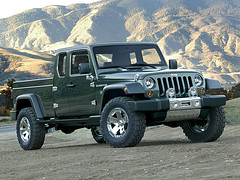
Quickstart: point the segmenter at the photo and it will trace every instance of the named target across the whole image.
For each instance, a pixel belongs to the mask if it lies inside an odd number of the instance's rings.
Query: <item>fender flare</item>
[[[141,94],[145,93],[145,91],[143,87],[140,83],[136,82],[125,82],[127,83],[122,83],[112,84],[104,87],[103,90],[103,94],[108,90],[116,89],[120,89],[124,91],[125,94]],[[125,89],[126,87],[126,91]]]
[[[219,81],[215,79],[207,78],[205,78],[206,88],[207,89],[217,89],[221,88],[221,85]]]
[[[105,98],[106,92],[107,92],[111,90],[121,90],[125,95],[136,94],[144,94],[145,92],[145,90],[141,84],[137,82],[128,82],[124,83],[121,83],[111,84],[104,87],[102,93],[100,109],[100,114],[103,108],[104,96]]]
[[[35,94],[22,94],[24,95],[19,95],[16,99],[16,110],[19,114],[19,107],[21,107],[21,105],[19,104],[21,101],[22,100],[28,100],[31,104],[31,106],[34,110],[37,118],[40,119],[44,119],[42,118],[46,117],[46,113],[40,96]]]

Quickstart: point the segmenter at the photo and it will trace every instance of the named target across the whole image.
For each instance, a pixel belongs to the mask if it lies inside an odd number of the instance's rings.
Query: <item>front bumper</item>
[[[180,110],[196,109],[209,108],[218,106],[222,106],[226,104],[226,97],[223,95],[208,95],[199,97],[177,98],[171,99],[166,98],[156,99],[144,100],[132,101],[128,101],[129,104],[131,108],[131,110],[136,111],[141,111],[146,112],[153,111],[157,112],[158,111]],[[176,102],[179,105],[175,108],[173,107]],[[196,102],[199,102],[199,106],[196,106]]]

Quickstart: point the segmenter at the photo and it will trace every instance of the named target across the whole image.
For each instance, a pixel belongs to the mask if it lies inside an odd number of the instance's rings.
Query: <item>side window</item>
[[[64,77],[65,76],[66,68],[65,69],[66,65],[66,61],[67,55],[68,54],[64,53],[59,55],[58,68],[58,72],[60,77]]]
[[[77,74],[81,73],[79,71],[79,64],[84,64],[89,66],[89,57],[88,52],[84,51],[85,52],[77,52],[72,54],[71,63],[71,72],[72,76],[73,74]]]

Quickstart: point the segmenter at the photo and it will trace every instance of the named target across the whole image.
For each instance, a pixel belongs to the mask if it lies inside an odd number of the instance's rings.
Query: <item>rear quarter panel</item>
[[[55,115],[53,107],[53,96],[52,92],[53,82],[53,78],[48,78],[44,79],[40,79],[21,81],[16,81],[13,85],[13,100],[15,105],[16,103],[16,99],[19,95],[26,94],[35,94],[39,96],[40,96],[41,99],[46,113],[48,117],[52,117]]]

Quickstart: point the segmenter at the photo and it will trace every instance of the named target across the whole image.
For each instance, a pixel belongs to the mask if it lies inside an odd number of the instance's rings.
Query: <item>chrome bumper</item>
[[[170,108],[170,112],[171,110],[188,109],[194,109],[203,107],[201,105],[201,98],[199,97],[189,97],[187,98],[169,98]]]
[[[178,121],[194,119],[198,118],[201,112],[201,98],[199,97],[189,97],[187,98],[170,98],[169,100],[170,104],[170,108],[168,112],[167,110],[167,115],[164,121],[167,122],[174,121]]]

